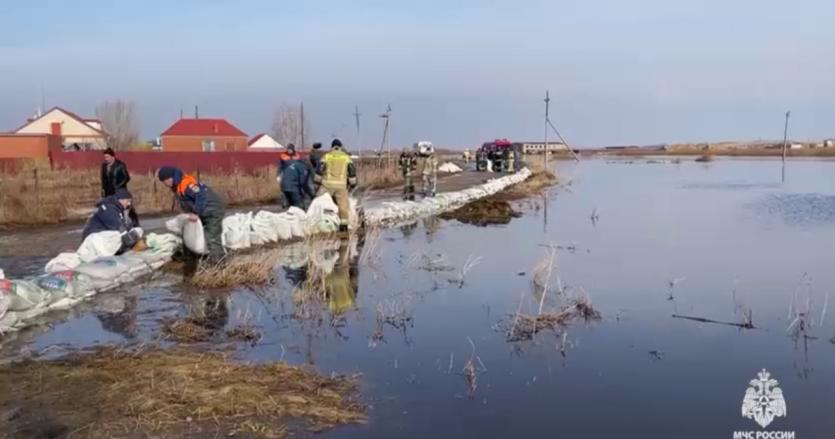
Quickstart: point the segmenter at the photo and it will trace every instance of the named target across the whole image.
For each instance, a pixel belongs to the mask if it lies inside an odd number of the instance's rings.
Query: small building
[[[789,149],[795,150],[796,149],[801,149],[804,147],[803,144],[799,143],[792,143],[790,144],[789,145]]]
[[[74,113],[59,107],[54,107],[45,113],[29,119],[25,124],[13,131],[14,134],[25,135],[50,135],[60,137],[63,148],[69,150],[102,150],[106,148],[106,134],[102,129],[101,120],[89,118],[83,118]]]
[[[257,135],[250,140],[248,145],[248,149],[253,150],[283,150],[285,147],[275,140],[269,135],[265,133],[262,133]]]
[[[225,119],[181,118],[160,135],[162,151],[189,152],[241,151],[247,150],[249,136]]]
[[[522,154],[542,154],[546,149],[545,142],[520,142]],[[566,145],[560,142],[548,142],[548,151],[552,153],[562,151],[569,151]]]
[[[827,139],[823,141],[823,147],[829,148],[834,147],[835,147],[835,139]]]

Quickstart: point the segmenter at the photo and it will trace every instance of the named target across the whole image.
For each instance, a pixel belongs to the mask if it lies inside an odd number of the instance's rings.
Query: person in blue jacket
[[[134,247],[141,238],[141,233],[137,230],[132,230],[135,226],[130,216],[130,211],[132,203],[132,196],[124,187],[116,190],[113,195],[103,198],[96,204],[96,210],[85,225],[82,234],[82,240],[95,233],[107,231],[116,231],[122,233],[122,245],[116,254],[121,254]]]
[[[285,204],[288,207],[297,207],[305,211],[310,201],[315,195],[314,191],[310,184],[310,171],[306,163],[299,159],[286,162],[284,168],[280,170],[279,178],[281,190],[284,196]]]
[[[225,204],[221,197],[208,186],[200,182],[193,175],[185,174],[178,168],[166,166],[161,168],[157,172],[157,177],[162,183],[171,188],[175,195],[182,211],[195,215],[201,220],[208,249],[208,262],[213,263],[218,263],[222,261],[225,254],[222,244],[222,223],[225,213]]]

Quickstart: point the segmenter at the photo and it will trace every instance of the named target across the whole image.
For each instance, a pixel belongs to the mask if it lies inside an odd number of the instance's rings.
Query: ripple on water
[[[760,218],[767,220],[778,220],[788,225],[797,226],[822,226],[835,224],[835,195],[827,195],[814,193],[786,194],[770,194],[754,202],[749,205]]]

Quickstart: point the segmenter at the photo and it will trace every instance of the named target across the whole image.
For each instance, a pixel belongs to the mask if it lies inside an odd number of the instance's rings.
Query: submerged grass
[[[325,377],[311,370],[279,362],[252,364],[234,362],[229,353],[208,352],[200,353],[180,349],[168,350],[152,347],[130,352],[109,346],[55,360],[39,361],[30,360],[3,366],[0,370],[0,413],[12,413],[0,428],[0,436],[19,437],[207,437],[240,435],[246,437],[285,437],[296,429],[319,431],[342,424],[366,422],[364,407],[353,399],[356,389],[356,380],[344,376]]]
[[[568,325],[574,320],[582,320],[587,322],[601,320],[601,315],[592,305],[590,300],[586,297],[574,299],[570,305],[555,311],[548,311],[537,314],[527,314],[518,312],[513,316],[512,321],[506,332],[507,340],[512,342],[532,340],[535,334],[545,330],[557,330]]]
[[[281,259],[281,251],[274,250],[259,250],[251,253],[230,255],[223,264],[213,265],[201,265],[191,278],[192,285],[201,288],[221,288],[239,285],[262,285],[275,280],[276,276],[276,268]]]

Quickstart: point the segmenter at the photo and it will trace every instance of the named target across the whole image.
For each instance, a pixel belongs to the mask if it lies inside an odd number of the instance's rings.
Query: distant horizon
[[[102,101],[119,99],[136,101],[142,139],[154,139],[183,113],[189,115],[198,104],[201,116],[225,118],[249,134],[269,132],[275,108],[303,103],[312,125],[312,138],[325,142],[336,134],[350,144],[379,145],[382,134],[381,112],[392,105],[391,143],[404,146],[426,138],[439,145],[473,145],[496,138],[542,139],[545,90],[550,90],[551,118],[573,148],[612,145],[711,142],[733,139],[782,138],[785,111],[792,110],[789,138],[820,139],[835,136],[835,25],[835,3],[819,0],[793,4],[771,0],[680,2],[645,0],[629,3],[601,0],[593,5],[531,0],[522,5],[506,0],[402,3],[367,0],[348,3],[324,0],[288,4],[259,0],[238,4],[195,0],[126,2],[42,0],[36,4],[13,2],[5,6],[0,21],[0,127],[12,130],[41,106],[60,106],[88,117]],[[361,114],[361,134],[358,141],[353,113],[357,105]],[[205,23],[222,23],[222,33]],[[804,23],[786,32],[786,23]]]

